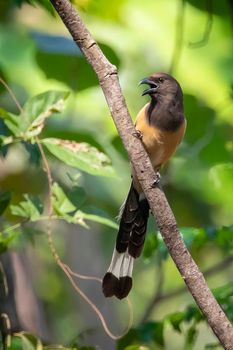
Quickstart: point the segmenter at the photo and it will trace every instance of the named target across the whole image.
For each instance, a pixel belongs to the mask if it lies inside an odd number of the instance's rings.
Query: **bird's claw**
[[[160,181],[161,177],[161,176],[158,170],[155,175],[155,179],[152,185],[152,188],[156,187],[156,184],[157,186]]]
[[[135,130],[135,133],[134,131],[133,136],[141,140],[142,140],[143,136],[142,132],[139,130]]]

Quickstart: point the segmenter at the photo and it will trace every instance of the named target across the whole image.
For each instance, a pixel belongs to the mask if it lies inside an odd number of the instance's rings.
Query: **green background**
[[[109,60],[118,67],[120,82],[131,114],[134,119],[140,108],[148,101],[148,97],[140,97],[141,91],[138,82],[152,73],[161,71],[172,73],[181,84],[184,94],[185,114],[187,118],[187,133],[175,156],[162,172],[164,189],[184,238],[201,270],[203,271],[232,255],[233,213],[233,91],[232,25],[233,11],[229,1],[118,0],[110,2],[106,0],[77,0],[73,2],[91,33],[98,42]],[[75,184],[79,186],[78,200],[82,201],[81,191],[85,192],[86,206],[96,208],[113,221],[127,193],[130,182],[130,169],[128,159],[109,113],[104,97],[94,73],[72,41],[62,22],[54,13],[46,0],[31,4],[21,1],[9,1],[0,3],[0,74],[13,91],[22,106],[28,98],[48,90],[71,91],[64,110],[48,120],[41,137],[52,137],[88,143],[107,154],[111,160],[115,173],[113,177],[94,176],[68,166],[47,153],[54,179],[68,192]],[[217,344],[216,339],[205,322],[200,322],[194,311],[185,308],[194,302],[187,291],[160,301],[150,311],[147,326],[139,326],[147,308],[156,293],[159,280],[162,284],[162,295],[182,286],[183,282],[172,261],[168,256],[160,238],[154,235],[157,230],[151,217],[143,258],[136,260],[134,275],[134,286],[130,296],[134,312],[134,330],[117,344],[108,338],[95,314],[73,289],[54,261],[47,244],[45,224],[32,224],[33,232],[18,234],[9,247],[28,257],[30,282],[38,297],[43,315],[43,327],[29,330],[47,341],[69,347],[76,342],[80,346],[91,346],[103,349],[140,349],[139,345],[152,349],[204,349],[207,344]],[[89,229],[60,221],[54,222],[53,229],[56,246],[64,261],[78,272],[102,277],[109,264],[117,231],[113,228],[87,221]],[[9,147],[6,157],[0,159],[0,187],[2,192],[12,191],[11,205],[17,205],[25,193],[37,195],[45,202],[47,192],[46,177],[39,163],[38,151],[32,145],[28,153],[19,143]],[[98,283],[91,281],[77,281],[104,314],[112,331],[120,334],[128,322],[128,309],[125,301],[105,300]],[[230,262],[207,278],[209,286],[215,289],[221,287],[228,292],[225,302],[230,307],[229,283],[231,282],[233,269]],[[5,87],[0,85],[0,107],[17,115],[18,111]],[[2,231],[6,225],[11,226],[20,221],[7,208],[1,220]],[[181,319],[180,327],[168,317],[171,313],[177,319]],[[7,134],[6,126],[2,121],[0,125],[1,134]]]

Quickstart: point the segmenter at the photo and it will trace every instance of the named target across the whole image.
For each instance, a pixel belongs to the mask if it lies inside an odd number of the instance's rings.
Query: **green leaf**
[[[20,120],[19,116],[13,114],[8,112],[1,108],[0,109],[0,119],[1,117],[4,121],[9,130],[16,136],[20,133],[19,129],[20,127]]]
[[[15,136],[24,138],[25,139],[30,139],[38,135],[42,131],[46,119],[55,113],[61,112],[64,106],[65,101],[69,94],[69,92],[59,91],[48,91],[41,94],[35,96],[28,100],[25,104],[22,111],[19,116],[13,114],[8,112],[1,108],[0,111],[0,116],[4,121],[6,125],[9,129]]]
[[[195,322],[198,322],[202,320],[203,318],[203,317],[201,313],[196,305],[188,305],[187,309],[186,307],[184,318],[186,322],[192,322],[190,321],[195,320]]]
[[[223,226],[223,227],[216,230],[216,243],[217,243],[219,247],[223,248],[225,250],[232,250],[233,248],[233,238],[232,240],[233,234],[233,225],[229,226]]]
[[[128,347],[133,345],[134,343],[134,346],[138,346],[139,343],[140,345],[140,332],[138,329],[132,328],[131,328],[127,334],[124,337],[120,338],[118,342],[117,343],[117,350],[124,350]]]
[[[28,153],[29,159],[30,164],[32,165],[39,166],[40,164],[41,156],[39,148],[37,144],[35,143],[31,143],[23,141],[22,143]]]
[[[233,296],[233,282],[229,282],[223,286],[217,288],[213,290],[213,293],[214,295],[219,301],[224,302],[226,301],[226,299]]]
[[[11,193],[8,191],[0,193],[0,215],[2,215],[8,206],[9,203],[11,199]]]
[[[181,329],[180,327],[182,322],[184,321],[184,317],[185,313],[183,312],[176,312],[174,313],[170,315],[169,315],[168,319],[171,324],[172,325],[174,330],[179,331],[177,332],[181,333]]]
[[[9,347],[7,347],[7,350],[22,350],[22,342],[20,338],[16,336],[11,336],[11,343]]]
[[[55,213],[62,216],[66,214],[74,212],[76,209],[75,205],[71,202],[61,187],[56,183],[54,183],[52,188],[53,198],[53,206]]]
[[[85,228],[89,228],[87,224],[86,224],[84,220],[94,221],[116,229],[118,228],[118,225],[112,220],[108,216],[105,212],[99,209],[92,207],[86,207],[87,213],[81,210],[77,209],[82,203],[84,199],[85,194],[83,190],[77,187],[71,192],[65,193],[63,189],[56,183],[54,183],[52,188],[53,196],[53,207],[56,214],[59,217],[65,220],[70,223],[79,224]]]
[[[86,199],[86,193],[84,189],[82,187],[74,186],[71,191],[67,193],[67,196],[72,204],[78,209],[85,203]],[[76,182],[77,184],[77,181]]]
[[[23,332],[19,332],[21,333],[15,333],[14,337],[18,337],[21,339],[22,349],[23,350],[43,350],[43,347],[41,341],[33,335],[29,333]]]
[[[143,251],[143,255],[144,259],[151,259],[155,253],[156,250],[159,244],[158,238],[157,236],[154,232],[149,234],[146,236],[146,239]]]
[[[22,232],[23,238],[24,238],[28,241],[33,244],[35,244],[35,237],[40,235],[44,235],[45,232],[41,230],[34,227],[24,225],[22,228]]]
[[[44,123],[46,119],[55,113],[61,112],[64,107],[65,100],[66,100],[70,92],[58,91],[47,91],[47,92],[37,95],[28,100],[24,106],[22,111],[20,115],[20,128],[21,134],[17,136],[21,136],[24,135],[24,137],[29,138],[36,136],[41,132],[44,126]]]
[[[197,337],[198,332],[196,326],[196,324],[193,325],[188,329],[185,340],[186,347],[188,345],[194,345],[195,341]]]
[[[84,142],[80,143],[74,142],[76,141],[71,141],[53,138],[42,139],[41,141],[52,154],[57,158],[62,161],[66,164],[70,166],[75,167],[83,171],[93,175],[106,176],[114,176],[114,171],[111,165],[110,159],[103,153],[99,151],[95,148]]]
[[[109,217],[105,212],[99,209],[93,207],[89,207],[87,208],[86,208],[89,212],[90,213],[86,213],[80,210],[77,211],[74,216],[77,220],[87,220],[99,223],[110,227],[116,229],[118,229],[118,224],[116,223],[111,219]]]
[[[205,244],[208,239],[208,238],[204,229],[204,228],[187,227],[184,227],[180,228],[180,231],[186,244],[188,247],[193,246],[191,247],[195,246],[196,248],[200,248]]]
[[[0,254],[1,254],[8,250],[8,248],[12,241],[18,236],[18,232],[15,230],[13,230],[8,233],[6,233],[0,232]]]
[[[37,197],[26,194],[24,194],[25,201],[21,201],[18,205],[11,205],[10,208],[13,215],[19,216],[25,218],[26,218],[31,221],[37,221],[40,217],[43,211],[43,206],[39,198]]]
[[[153,341],[159,345],[164,346],[164,338],[163,334],[164,326],[163,322],[148,322],[140,327],[140,331],[141,337],[143,342],[147,342]]]

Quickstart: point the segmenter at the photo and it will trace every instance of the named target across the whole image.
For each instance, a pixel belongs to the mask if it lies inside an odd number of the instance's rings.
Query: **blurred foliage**
[[[74,314],[74,300],[65,280],[58,276],[55,264],[51,263],[48,245],[43,245],[46,217],[47,180],[43,172],[43,164],[38,146],[39,141],[46,152],[54,180],[52,191],[53,218],[56,224],[56,231],[63,232],[63,243],[56,236],[56,243],[63,254],[70,255],[68,230],[71,224],[89,231],[97,247],[87,253],[83,247],[75,259],[77,271],[82,260],[101,275],[108,262],[114,242],[117,226],[114,217],[125,194],[130,180],[127,156],[110,118],[108,109],[94,73],[56,15],[49,0],[13,0],[0,2],[0,75],[10,87],[23,107],[20,112],[5,87],[0,84],[0,212],[1,216],[0,253],[15,249],[21,250],[33,243],[41,263],[42,274],[35,279],[34,285],[48,318],[49,343],[67,344],[63,346],[44,345],[44,339],[26,332],[14,334],[9,349],[93,349],[98,348],[136,350],[160,349],[173,350],[221,349],[213,335],[207,332],[203,317],[188,295],[169,299],[150,311],[150,319],[141,324],[146,307],[157,293],[163,295],[182,285],[182,280],[175,270],[159,232],[155,234],[154,221],[150,222],[142,259],[137,264],[134,274],[134,287],[131,293],[135,316],[134,328],[114,345],[109,340],[91,314],[89,319],[79,305]],[[233,243],[233,123],[232,36],[233,12],[232,1],[172,0],[157,1],[121,0],[110,3],[106,0],[73,0],[89,29],[110,61],[118,67],[122,88],[132,115],[135,116],[145,102],[139,95],[138,81],[155,71],[170,71],[172,61],[177,62],[172,72],[181,83],[184,93],[184,103],[188,124],[185,139],[164,173],[165,191],[174,211],[184,240],[201,269],[212,266],[232,255]],[[216,297],[232,322],[233,320],[232,300],[233,296],[232,265],[215,274],[209,283]],[[126,313],[124,306],[117,304],[108,323],[112,327],[125,325]],[[162,286],[155,286],[158,271],[154,272],[154,263],[161,269]],[[180,36],[177,20],[183,10],[184,28]],[[107,304],[99,295],[97,303],[105,309]],[[90,256],[95,260],[90,264]],[[92,286],[88,290],[94,293]]]

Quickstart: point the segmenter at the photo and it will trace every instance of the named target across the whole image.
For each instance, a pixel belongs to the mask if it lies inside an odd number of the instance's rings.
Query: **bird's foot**
[[[134,133],[133,132],[133,136],[141,140],[142,140],[143,136],[142,132],[141,131],[136,129]]]
[[[158,170],[155,175],[155,179],[153,183],[152,184],[152,188],[156,187],[156,184],[157,186],[160,181],[161,177],[161,176]]]

